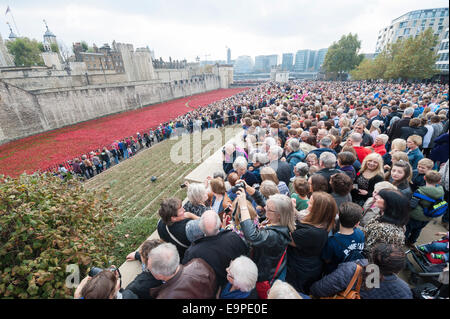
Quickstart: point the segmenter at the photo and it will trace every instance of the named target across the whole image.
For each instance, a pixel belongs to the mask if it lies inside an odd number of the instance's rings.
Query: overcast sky
[[[278,54],[281,63],[281,53],[294,53],[301,49],[315,49],[326,48],[339,39],[343,34],[356,33],[362,42],[361,53],[374,53],[378,31],[389,24],[394,19],[409,11],[449,6],[447,0],[335,0],[331,1],[319,0],[279,0],[274,1],[252,0],[188,0],[184,1],[172,0],[89,0],[68,1],[64,0],[0,0],[0,31],[3,38],[8,38],[9,30],[6,21],[10,22],[15,32],[23,36],[42,41],[45,30],[43,19],[47,21],[50,29],[61,41],[71,48],[73,42],[84,40],[91,46],[93,42],[98,46],[112,41],[130,43],[136,48],[148,46],[155,51],[155,57],[159,57],[193,61],[197,55],[204,61],[206,55],[208,60],[226,60],[226,46],[231,48],[232,60],[241,55],[253,56],[267,54]],[[9,4],[12,14],[4,14]]]

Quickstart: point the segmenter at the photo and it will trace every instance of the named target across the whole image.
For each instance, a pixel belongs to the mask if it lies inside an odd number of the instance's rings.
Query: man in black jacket
[[[400,138],[402,133],[401,129],[404,127],[408,127],[414,112],[414,108],[406,108],[403,114],[403,118],[395,122],[390,129],[388,133],[389,139],[391,141],[397,138]]]
[[[354,132],[358,133],[362,135],[362,139],[361,146],[365,146],[364,147],[373,145],[373,137],[369,134],[368,134],[364,131],[365,127],[363,122],[361,121],[355,123],[353,132]]]
[[[246,255],[248,251],[248,248],[245,242],[234,232],[230,230],[220,231],[221,223],[219,216],[215,211],[209,210],[202,214],[199,223],[199,227],[204,234],[205,237],[195,240],[185,253],[182,264],[186,264],[191,260],[195,258],[200,258],[206,261],[215,271],[217,282],[219,286],[224,286],[227,282],[226,278],[227,274],[226,269],[232,260],[242,255]]]

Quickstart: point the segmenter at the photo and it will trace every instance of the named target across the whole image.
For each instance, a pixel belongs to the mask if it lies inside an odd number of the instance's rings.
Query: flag
[[[9,4],[5,13],[5,15],[7,15],[9,11],[10,12],[11,11],[9,6]]]

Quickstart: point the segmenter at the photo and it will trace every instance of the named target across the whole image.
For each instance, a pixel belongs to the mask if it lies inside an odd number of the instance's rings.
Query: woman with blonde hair
[[[281,194],[285,195],[290,196],[290,192],[288,187],[285,182],[279,180],[275,171],[272,167],[266,166],[268,167],[263,167],[260,171],[260,175],[263,182],[267,180],[273,181],[277,186]]]
[[[367,199],[371,197],[374,189],[374,185],[379,182],[384,181],[384,176],[383,161],[381,155],[377,153],[371,153],[364,158],[363,162],[355,180],[355,185],[352,191],[352,197],[353,201],[362,206]]]
[[[391,166],[392,164],[392,155],[394,155],[397,151],[404,152],[406,151],[406,140],[398,138],[396,139],[394,139],[391,144],[391,151],[383,155],[383,159],[384,165],[388,165]]]
[[[309,294],[309,289],[312,284],[321,278],[323,265],[321,254],[328,238],[328,234],[333,228],[335,224],[335,218],[338,210],[337,205],[334,199],[330,194],[323,192],[314,192],[308,202],[308,214],[299,222],[297,222],[296,230],[291,233],[292,241],[289,245],[288,250],[288,268],[286,280],[291,285],[298,291],[305,294]]]

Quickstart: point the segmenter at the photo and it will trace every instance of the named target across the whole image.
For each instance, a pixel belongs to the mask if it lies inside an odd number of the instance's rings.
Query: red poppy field
[[[161,123],[173,119],[194,109],[234,95],[248,88],[235,88],[233,89],[221,89],[150,106],[136,110],[121,113],[38,134],[4,144],[0,146],[0,174],[15,177],[24,172],[32,173],[38,170],[45,170],[92,151],[109,145],[116,140],[131,136],[136,136],[137,131],[141,133],[157,126]]]

